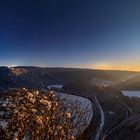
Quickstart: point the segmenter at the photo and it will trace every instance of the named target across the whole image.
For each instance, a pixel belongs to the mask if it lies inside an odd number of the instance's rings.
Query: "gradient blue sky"
[[[46,66],[82,67],[105,69],[117,69],[140,70],[140,1],[138,0],[5,0],[0,2],[0,65],[23,65]]]

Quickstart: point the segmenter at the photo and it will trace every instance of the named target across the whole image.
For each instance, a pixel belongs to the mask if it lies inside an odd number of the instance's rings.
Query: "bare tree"
[[[12,96],[8,96],[8,100],[9,102],[6,106],[6,108],[9,112],[8,123],[7,127],[3,128],[2,131],[4,135],[4,139],[11,140],[66,140],[70,140],[77,139],[84,130],[87,125],[87,120],[90,115],[90,111],[87,105],[87,107],[83,109],[80,104],[80,102],[76,101],[69,100],[66,96],[63,98],[57,95],[53,92],[45,91],[40,92],[38,91],[24,89],[12,92]]]

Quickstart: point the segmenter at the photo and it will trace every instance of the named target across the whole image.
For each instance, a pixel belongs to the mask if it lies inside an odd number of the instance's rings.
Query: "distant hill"
[[[95,85],[88,80],[79,80],[65,84],[64,85],[63,87],[65,91],[68,91],[74,93],[81,93],[79,94],[86,93],[92,93],[93,91],[97,91],[99,87]]]
[[[118,85],[121,89],[128,90],[140,90],[140,76],[139,75],[135,77],[127,80],[123,82]]]
[[[140,74],[136,72],[121,71],[117,71],[99,70],[86,69],[66,68],[50,68],[32,67],[28,67],[22,66],[20,67],[14,67],[10,68],[6,67],[0,67],[0,88],[7,88],[12,87],[20,88],[18,87],[37,88],[45,88],[50,84],[64,84],[75,81],[80,80],[88,80],[92,81],[94,85],[102,85],[105,83],[112,84],[121,82],[130,78],[130,77],[134,77]]]
[[[11,83],[15,80],[14,79],[13,80],[14,76],[10,69],[7,67],[0,67],[0,88],[4,88],[11,87],[13,83]]]

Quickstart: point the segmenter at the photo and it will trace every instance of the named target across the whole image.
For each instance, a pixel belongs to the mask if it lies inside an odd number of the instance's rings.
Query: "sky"
[[[98,69],[115,69],[140,71],[140,1],[138,0],[1,0],[0,3],[0,65],[11,66],[29,66],[58,67],[76,67]]]

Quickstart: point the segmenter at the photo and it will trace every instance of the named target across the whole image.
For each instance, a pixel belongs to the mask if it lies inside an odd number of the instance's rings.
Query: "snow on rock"
[[[2,128],[6,128],[8,124],[9,123],[4,120],[1,120],[0,123],[0,127]]]
[[[0,111],[0,116],[3,116],[4,115],[4,111]]]

